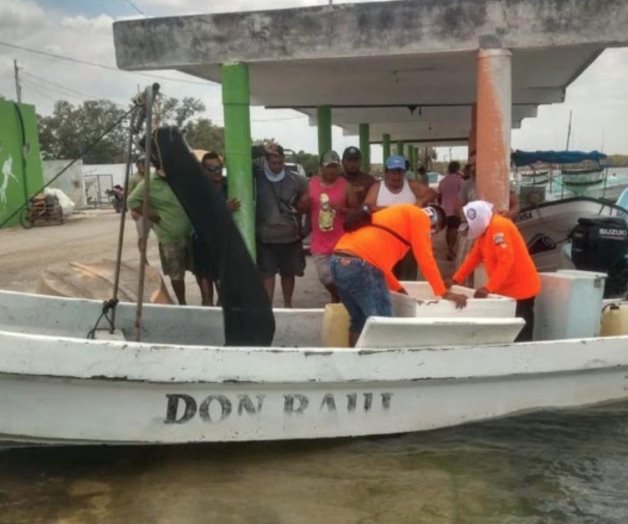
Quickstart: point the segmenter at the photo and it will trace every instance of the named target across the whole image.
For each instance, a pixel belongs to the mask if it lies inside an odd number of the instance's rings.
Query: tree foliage
[[[39,134],[41,150],[44,158],[59,159],[69,159],[84,155],[84,163],[114,163],[123,161],[126,141],[126,129],[121,125],[117,126],[101,140],[96,142],[103,132],[121,118],[125,111],[123,108],[108,100],[89,100],[76,107],[66,101],[60,100],[55,103],[52,115],[39,118]],[[94,143],[96,144],[88,153],[87,149]]]
[[[128,119],[113,129],[88,152],[88,148],[110,127],[125,114],[126,109],[108,100],[87,100],[76,106],[64,100],[56,101],[51,115],[38,118],[40,144],[43,157],[49,159],[71,159],[82,156],[85,164],[124,162],[128,135]],[[212,125],[210,121],[202,118],[197,118],[199,113],[205,110],[205,106],[200,100],[188,97],[181,100],[170,97],[162,100],[157,104],[156,112],[162,125],[176,125],[184,131],[191,132],[192,146],[199,148],[218,147],[221,151],[225,148],[221,128]]]
[[[196,120],[189,122],[184,129],[186,140],[192,149],[203,149],[209,151],[214,151],[222,155],[224,154],[224,128],[215,125],[208,119],[204,118],[200,118]]]

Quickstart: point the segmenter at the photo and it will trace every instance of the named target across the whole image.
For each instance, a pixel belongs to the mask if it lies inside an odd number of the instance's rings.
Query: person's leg
[[[534,309],[535,297],[517,301],[516,311],[515,316],[523,319],[526,323],[525,325],[515,340],[515,342],[528,342],[533,340],[534,320]]]
[[[199,287],[201,293],[202,303],[203,306],[213,306],[213,284],[210,278],[200,275],[195,275],[197,283]]]
[[[281,282],[282,294],[285,308],[292,308],[292,299],[294,291],[295,285],[295,276],[281,276]]]
[[[350,339],[355,344],[369,316],[384,316],[389,317],[393,316],[392,303],[383,273],[378,269],[359,259],[354,259],[339,257],[333,257],[332,266],[335,270],[333,274],[342,302],[348,310],[351,319],[350,324]]]
[[[294,292],[296,276],[303,276],[305,267],[305,257],[303,250],[302,241],[292,243],[275,245],[275,254],[278,264],[281,279],[281,283],[284,307],[288,308],[292,308],[292,300]]]
[[[275,254],[274,244],[267,244],[257,241],[257,262],[258,268],[262,276],[264,289],[269,297],[271,303],[274,301],[275,277],[278,267],[278,263]]]
[[[330,299],[331,303],[337,303],[340,301],[337,289],[334,283],[331,271],[331,255],[327,254],[314,254],[312,255],[318,274],[319,280],[328,291],[330,294]]]
[[[171,284],[178,302],[181,305],[186,305],[185,288],[185,283],[183,279],[175,280],[175,278],[171,277]]]
[[[331,263],[331,269],[332,277],[337,288],[341,303],[345,306],[350,318],[349,335],[349,346],[354,347],[358,340],[366,319],[360,307],[353,297],[353,291],[355,287],[354,281],[357,280],[361,281],[360,274],[361,270],[360,266],[361,262],[358,260],[342,257],[332,256]]]

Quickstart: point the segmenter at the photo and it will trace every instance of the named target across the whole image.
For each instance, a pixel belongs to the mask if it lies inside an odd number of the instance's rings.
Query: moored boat
[[[375,347],[327,348],[320,345],[321,310],[275,310],[276,332],[271,348],[222,347],[222,312],[216,308],[145,305],[142,343],[124,341],[124,335],[133,331],[134,305],[119,303],[117,317],[122,330],[114,339],[85,340],[85,326],[97,317],[103,304],[97,301],[51,297],[0,291],[0,382],[5,416],[0,419],[0,439],[11,442],[58,444],[153,444],[323,438],[387,434],[428,430],[536,410],[587,405],[628,398],[626,336],[527,343],[472,344],[466,332],[456,343],[420,345],[421,337],[416,334],[396,349]],[[482,323],[468,318],[478,332]]]

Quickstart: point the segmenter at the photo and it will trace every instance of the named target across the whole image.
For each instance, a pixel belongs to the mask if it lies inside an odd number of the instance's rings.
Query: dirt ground
[[[0,289],[4,289],[28,292],[36,292],[41,273],[46,267],[66,262],[81,262],[86,263],[103,259],[115,259],[119,227],[119,215],[112,210],[88,210],[74,215],[61,226],[36,227],[29,230],[14,228],[0,231]],[[297,279],[294,301],[294,307],[320,307],[328,302],[328,294],[318,281],[314,265],[308,256],[308,262],[305,277]],[[134,261],[139,259],[136,230],[133,221],[127,221],[123,253],[123,260]],[[186,280],[186,292],[189,304],[196,305],[200,304],[200,293],[193,275],[188,274]],[[149,242],[148,254],[149,262],[154,267],[160,267],[156,239],[152,233]],[[450,275],[454,265],[438,256],[443,277]],[[435,239],[435,248],[437,255],[444,253],[442,234]],[[282,302],[278,283],[274,304],[281,307]],[[166,282],[173,298],[170,282]]]

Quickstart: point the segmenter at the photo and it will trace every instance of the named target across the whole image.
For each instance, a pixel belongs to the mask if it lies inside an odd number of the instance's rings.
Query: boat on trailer
[[[423,300],[423,318],[370,319],[358,348],[322,347],[321,338],[322,309],[275,310],[276,329],[272,347],[224,347],[221,309],[145,304],[141,343],[126,340],[133,332],[135,305],[121,302],[116,310],[120,331],[95,340],[86,340],[86,328],[100,315],[102,302],[0,291],[0,388],[4,416],[0,418],[0,440],[25,444],[165,444],[348,437],[424,431],[549,408],[567,408],[628,399],[628,336],[521,343],[512,343],[523,322],[511,316],[513,303],[471,301],[469,314],[492,316],[450,318],[449,304]],[[405,342],[389,334],[402,325]],[[380,333],[396,344],[379,345]]]

